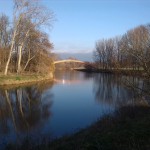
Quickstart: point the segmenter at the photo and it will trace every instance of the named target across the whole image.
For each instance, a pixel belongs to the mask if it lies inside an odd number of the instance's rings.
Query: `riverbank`
[[[11,74],[6,76],[4,75],[0,75],[0,86],[6,86],[15,85],[19,85],[38,82],[45,80],[53,80],[53,76],[52,74],[46,75],[44,75],[40,74],[42,75],[32,74],[23,74],[19,75]]]
[[[37,150],[63,150],[61,149],[68,150],[122,150],[149,150],[150,148],[150,107],[148,106],[129,106],[127,107],[123,107],[118,110],[112,115],[108,115],[106,116],[102,119],[91,126],[71,136],[67,136],[59,139],[52,142],[44,142],[38,146],[34,146],[34,144],[30,142],[32,141],[30,140],[26,140],[21,146],[13,145],[8,145],[7,149],[10,150],[8,149],[14,150],[12,149],[32,150],[36,149]]]

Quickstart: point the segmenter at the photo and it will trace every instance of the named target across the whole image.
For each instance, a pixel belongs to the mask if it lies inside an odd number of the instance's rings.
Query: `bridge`
[[[67,59],[65,60],[54,61],[54,64],[62,63],[69,62],[82,63],[84,64],[85,62],[79,60]]]

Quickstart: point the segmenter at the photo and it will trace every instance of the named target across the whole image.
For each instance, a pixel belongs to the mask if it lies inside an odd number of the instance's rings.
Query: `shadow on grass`
[[[34,149],[37,150],[149,150],[150,148],[150,107],[148,106],[127,106],[119,109],[112,115],[108,115],[106,116],[102,119],[91,126],[71,136],[61,138],[52,142],[48,142],[48,140],[44,140],[39,144],[35,146],[34,143],[31,143],[30,140],[26,140],[23,144],[19,146],[10,144],[7,147],[8,150],[20,149],[23,150],[29,149],[28,150]]]

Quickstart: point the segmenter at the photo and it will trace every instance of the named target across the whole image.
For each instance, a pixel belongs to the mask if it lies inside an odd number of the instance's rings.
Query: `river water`
[[[53,82],[48,82],[48,81],[30,86],[20,87],[14,88],[6,87],[0,89],[0,148],[5,147],[6,144],[11,143],[21,143],[25,138],[29,138],[38,143],[44,138],[49,140],[66,135],[69,135],[80,130],[81,129],[86,127],[97,121],[99,119],[108,114],[114,112],[118,108],[125,105],[134,105],[135,101],[135,95],[132,90],[129,89],[121,83],[122,77],[108,74],[90,74],[81,72],[73,71],[55,72],[55,78]]]

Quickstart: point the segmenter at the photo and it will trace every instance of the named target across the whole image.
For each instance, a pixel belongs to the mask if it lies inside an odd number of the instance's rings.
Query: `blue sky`
[[[52,29],[49,33],[50,40],[54,43],[54,52],[63,51],[71,53],[79,52],[82,53],[92,52],[95,46],[95,42],[100,39],[105,38],[113,37],[115,36],[124,34],[128,30],[142,24],[150,23],[150,0],[41,0],[41,3],[46,6],[54,12],[57,20],[54,24]],[[12,0],[0,0],[0,12],[4,12],[8,15],[12,15],[12,7],[13,5]]]
[[[54,27],[50,35],[51,38],[54,43],[56,50],[61,51],[77,52],[77,51],[81,52],[86,52],[94,50],[95,43],[98,39],[105,38],[113,37],[124,33],[128,30],[141,24],[145,24],[150,23],[150,16],[149,18],[150,10],[150,1],[146,0],[43,0],[43,4],[44,4],[53,10],[56,15],[57,20],[54,25]]]

